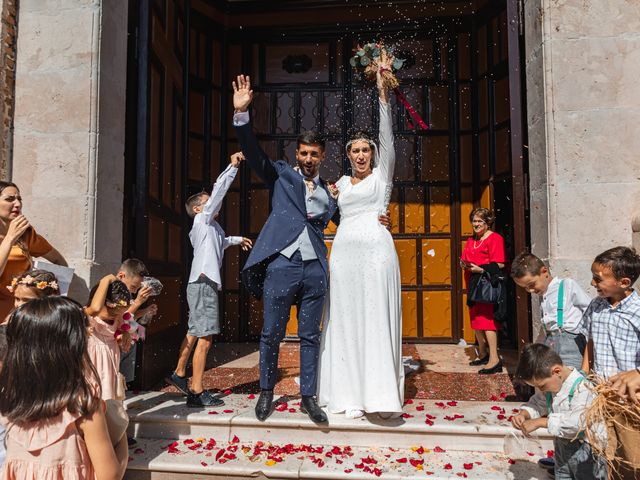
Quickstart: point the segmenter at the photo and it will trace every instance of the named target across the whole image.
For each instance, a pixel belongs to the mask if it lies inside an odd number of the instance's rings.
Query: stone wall
[[[86,299],[87,287],[105,273],[114,270],[122,257],[122,241],[125,96],[126,90],[127,0],[55,0],[21,2],[14,127],[13,180],[21,187],[25,213],[37,230],[59,249],[75,269],[78,277],[72,286],[72,294],[80,300]]]
[[[12,137],[14,106],[16,54],[17,26],[17,7],[16,0],[0,0],[0,178],[5,179],[10,177],[10,162],[12,146]]]
[[[573,277],[586,289],[595,294],[589,286],[591,261],[599,253],[615,245],[632,245],[632,219],[640,202],[640,135],[637,130],[640,120],[640,4],[636,0],[524,0],[528,112],[532,251],[549,260],[553,273]]]

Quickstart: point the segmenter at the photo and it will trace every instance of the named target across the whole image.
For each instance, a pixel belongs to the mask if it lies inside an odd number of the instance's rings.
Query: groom
[[[297,138],[296,159],[297,166],[293,168],[284,160],[272,161],[261,149],[249,123],[248,109],[253,96],[249,76],[240,75],[233,84],[234,124],[237,136],[248,165],[257,173],[270,189],[272,210],[242,271],[243,284],[258,298],[264,295],[264,320],[260,343],[260,381],[261,393],[255,408],[257,418],[263,422],[272,412],[273,390],[277,379],[279,344],[283,340],[292,305],[296,305],[298,314],[298,335],[300,339],[300,370],[301,410],[307,413],[314,423],[327,423],[327,417],[317,404],[315,397],[321,321],[325,296],[328,286],[327,248],[324,242],[324,230],[331,219],[338,224],[339,218],[336,202],[319,176],[319,167],[325,156],[325,142],[316,132],[304,132]]]

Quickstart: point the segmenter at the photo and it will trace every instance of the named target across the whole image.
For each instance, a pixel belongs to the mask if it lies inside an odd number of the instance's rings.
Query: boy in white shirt
[[[584,414],[596,396],[588,386],[588,381],[580,370],[565,366],[557,353],[548,346],[540,344],[528,344],[523,349],[516,372],[517,379],[537,388],[537,392],[511,420],[513,426],[528,435],[540,428],[546,428],[554,437],[555,463],[555,479],[560,480],[606,480],[608,476],[606,462],[601,458],[594,456],[590,446],[584,438]],[[604,425],[595,432],[599,436],[606,436]]]
[[[573,279],[552,277],[549,269],[539,257],[529,253],[522,253],[514,259],[511,269],[511,276],[516,284],[523,288],[530,294],[538,294],[541,298],[542,321],[546,334],[545,344],[557,352],[565,365],[578,369],[582,368],[583,357],[586,345],[586,339],[582,333],[583,325],[583,315],[592,300]]]
[[[220,272],[224,251],[229,245],[241,245],[244,250],[250,249],[252,245],[251,239],[240,237],[225,237],[225,233],[216,220],[224,198],[234,179],[240,163],[244,158],[242,152],[232,154],[230,164],[218,177],[213,187],[211,196],[204,192],[191,196],[186,203],[187,214],[195,219],[189,235],[194,250],[194,254],[187,289],[187,299],[189,307],[189,328],[181,347],[177,366],[174,372],[164,380],[187,395],[187,407],[202,407],[219,406],[225,404],[222,400],[213,396],[208,390],[204,390],[202,382],[208,352],[212,342],[212,335],[220,333],[218,299],[218,292],[222,287]],[[188,359],[195,344],[195,351],[193,355],[191,385],[187,386],[186,370]]]

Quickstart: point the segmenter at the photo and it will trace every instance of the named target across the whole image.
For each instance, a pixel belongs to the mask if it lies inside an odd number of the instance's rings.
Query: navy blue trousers
[[[272,390],[277,382],[279,346],[285,335],[287,323],[290,317],[290,307],[296,304],[298,315],[298,336],[300,340],[300,390],[302,395],[309,396],[316,394],[317,369],[320,339],[320,325],[322,317],[324,300],[328,285],[326,274],[318,260],[302,261],[301,254],[297,250],[290,259],[280,254],[268,264],[264,286],[264,321],[260,343],[260,389]]]

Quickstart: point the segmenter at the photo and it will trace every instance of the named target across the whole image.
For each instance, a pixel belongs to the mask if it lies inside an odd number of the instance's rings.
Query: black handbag
[[[505,286],[504,285],[504,278],[500,277],[498,281],[494,284],[492,284],[490,275],[485,270],[481,275],[476,284],[475,289],[473,289],[469,292],[468,301],[479,303],[498,304],[502,298]]]

